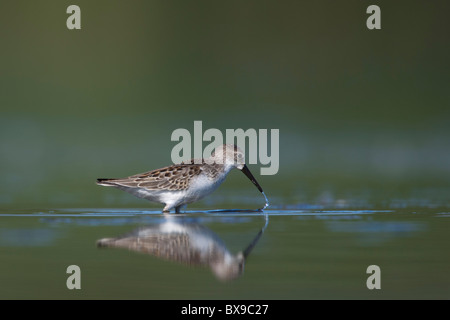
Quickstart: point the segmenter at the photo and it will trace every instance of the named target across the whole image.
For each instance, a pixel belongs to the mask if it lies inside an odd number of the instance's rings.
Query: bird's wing
[[[202,170],[200,165],[196,164],[180,164],[166,167],[120,179],[109,179],[105,181],[109,184],[119,186],[138,188],[143,188],[149,190],[184,190],[188,188],[190,182],[193,177],[200,174]]]
[[[207,259],[204,258],[199,250],[191,245],[189,235],[181,233],[162,233],[160,234],[153,234],[143,237],[108,238],[100,239],[97,243],[98,246],[103,247],[113,247],[122,248],[155,256],[164,259],[189,265],[203,265],[207,264]]]

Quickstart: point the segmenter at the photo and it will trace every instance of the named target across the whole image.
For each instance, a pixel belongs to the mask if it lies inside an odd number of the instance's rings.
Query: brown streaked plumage
[[[104,238],[97,241],[97,246],[102,247],[123,248],[128,250],[142,253],[157,257],[166,260],[171,261],[190,266],[200,266],[209,267],[218,279],[225,281],[234,279],[238,277],[243,273],[245,261],[263,233],[268,223],[268,219],[266,216],[266,223],[245,249],[234,255],[227,248],[224,242],[213,232],[209,229],[197,223],[184,222],[178,218],[176,220],[172,219],[166,219],[163,223],[139,228],[126,235],[114,238]]]
[[[148,190],[184,190],[188,188],[190,180],[195,176],[200,174],[202,170],[199,165],[189,165],[182,164],[178,165],[174,165],[144,173],[133,175],[129,177],[117,179],[98,179],[97,182],[104,184],[109,184],[119,186],[137,188],[144,188]]]

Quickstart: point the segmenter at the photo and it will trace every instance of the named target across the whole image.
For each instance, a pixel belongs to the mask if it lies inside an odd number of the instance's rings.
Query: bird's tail
[[[104,186],[113,186],[115,185],[113,181],[117,179],[111,179],[99,178],[96,183],[99,185]]]
[[[98,240],[96,243],[97,247],[109,247],[114,244],[115,239],[113,238],[105,238]]]

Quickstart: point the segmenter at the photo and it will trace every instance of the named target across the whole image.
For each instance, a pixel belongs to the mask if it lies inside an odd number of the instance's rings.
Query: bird
[[[175,213],[180,213],[182,208],[205,197],[214,191],[222,184],[229,173],[233,169],[237,169],[243,172],[252,182],[264,196],[266,200],[266,205],[261,210],[265,209],[269,204],[266,196],[263,190],[245,163],[245,156],[242,150],[234,144],[223,144],[214,149],[210,157],[201,159],[194,159],[147,172],[133,175],[128,177],[116,179],[109,179],[101,178],[97,179],[97,184],[103,186],[114,187],[127,192],[139,198],[143,198],[150,201],[159,203],[164,205],[163,213],[170,213],[171,210],[175,209]]]
[[[97,247],[102,248],[123,248],[128,250],[150,255],[164,260],[176,262],[184,265],[209,267],[213,273],[219,280],[224,281],[234,280],[243,274],[245,262],[254,247],[262,235],[268,224],[268,219],[266,216],[266,222],[264,226],[247,246],[245,249],[240,251],[236,254],[232,254],[228,249],[223,241],[211,230],[198,223],[176,219],[172,216],[167,218],[161,223],[154,225],[144,226],[140,227],[125,235],[113,238],[104,238],[97,240]]]

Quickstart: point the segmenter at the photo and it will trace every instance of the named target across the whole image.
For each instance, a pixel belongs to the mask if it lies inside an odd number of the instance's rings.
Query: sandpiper
[[[125,235],[113,238],[103,238],[97,241],[97,247],[125,248],[129,250],[146,254],[167,260],[191,266],[208,266],[219,280],[225,281],[234,279],[238,277],[243,273],[246,260],[262,235],[268,224],[268,218],[266,215],[266,223],[244,250],[240,251],[236,254],[232,254],[228,249],[223,241],[211,230],[199,224],[184,220],[170,216],[161,223],[154,225],[140,227]]]
[[[244,162],[245,156],[241,149],[234,145],[230,144],[225,144],[218,147],[214,150],[209,158],[199,160],[193,159],[186,163],[177,164],[124,178],[116,179],[97,179],[97,184],[104,186],[112,186],[132,194],[137,197],[142,198],[165,205],[163,212],[168,212],[175,208],[175,212],[179,213],[181,208],[188,204],[199,200],[217,189],[219,185],[223,182],[230,171],[234,168],[241,170],[253,183],[264,196],[266,200],[266,205],[261,209],[265,209],[269,205],[263,190],[250,171]]]

